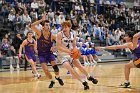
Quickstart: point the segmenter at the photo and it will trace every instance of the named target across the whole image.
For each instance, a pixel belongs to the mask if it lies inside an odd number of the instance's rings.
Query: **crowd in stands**
[[[19,47],[23,39],[25,38],[26,34],[30,30],[30,24],[41,18],[44,13],[47,12],[48,16],[46,19],[50,20],[51,31],[53,34],[57,34],[57,32],[61,31],[61,23],[66,20],[71,20],[72,24],[72,30],[74,30],[78,32],[77,36],[83,38],[84,42],[85,42],[87,36],[90,36],[93,43],[95,39],[100,41],[102,45],[112,45],[121,44],[124,42],[123,38],[125,34],[125,32],[129,30],[136,31],[136,32],[140,31],[140,10],[134,10],[136,9],[126,7],[126,3],[122,0],[120,1],[122,2],[115,2],[119,0],[71,0],[67,2],[68,1],[62,0],[51,0],[52,2],[51,3],[47,3],[43,0],[13,0],[15,1],[9,0],[0,0],[0,14],[3,18],[3,23],[7,23],[7,24],[11,25],[11,32],[12,30],[16,34],[14,40],[9,37],[8,37],[11,33],[9,32],[5,35],[3,36],[2,43],[3,44],[5,40],[4,39],[6,38],[10,44],[10,46],[14,46],[16,55],[18,52]],[[37,25],[38,29],[42,29],[42,25]],[[11,48],[8,49],[11,50]]]

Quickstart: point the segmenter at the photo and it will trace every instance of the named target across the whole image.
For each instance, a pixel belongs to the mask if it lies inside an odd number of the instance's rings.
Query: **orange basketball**
[[[81,53],[79,49],[75,48],[73,49],[72,50],[73,53],[71,57],[74,59],[79,59],[81,57]]]

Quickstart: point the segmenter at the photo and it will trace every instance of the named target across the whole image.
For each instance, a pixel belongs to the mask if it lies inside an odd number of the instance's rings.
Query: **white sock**
[[[61,77],[59,75],[55,75],[56,79],[57,78]]]
[[[125,83],[128,83],[129,81],[130,80],[125,80]]]

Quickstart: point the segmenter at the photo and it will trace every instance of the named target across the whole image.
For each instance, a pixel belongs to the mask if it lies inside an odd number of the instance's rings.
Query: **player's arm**
[[[76,46],[76,33],[74,31],[74,37],[73,44],[73,48],[77,47]]]
[[[119,49],[130,48],[130,44],[128,43],[126,43],[122,45],[115,45],[103,47],[101,47],[101,49],[105,49],[114,50]]]
[[[133,49],[137,48],[138,40],[140,37],[140,32],[136,33],[133,37],[133,42],[132,40],[133,44]]]
[[[35,53],[38,53],[37,48],[37,41],[34,40],[34,49]]]
[[[27,40],[24,40],[20,46],[19,53],[19,57],[21,57],[23,47],[27,44]]]
[[[56,39],[57,35],[55,34],[51,34],[51,41],[54,41],[52,40],[56,41]]]
[[[67,47],[63,46],[61,41],[62,39],[62,34],[63,33],[59,32],[56,39],[56,46],[58,50],[62,51],[71,55],[71,52]]]
[[[42,35],[41,34],[41,33],[36,26],[37,25],[46,20],[46,14],[44,14],[42,18],[42,19],[39,20],[31,24],[31,28],[37,35],[38,36]]]

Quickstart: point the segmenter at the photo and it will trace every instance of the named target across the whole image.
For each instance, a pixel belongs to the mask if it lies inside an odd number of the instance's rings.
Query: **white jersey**
[[[61,40],[62,46],[68,47],[66,48],[70,49],[73,49],[73,45],[74,37],[74,31],[71,31],[70,33],[70,37],[65,36],[63,32],[61,32],[62,34],[62,42]],[[66,55],[69,54],[58,50],[58,53],[61,55]]]

